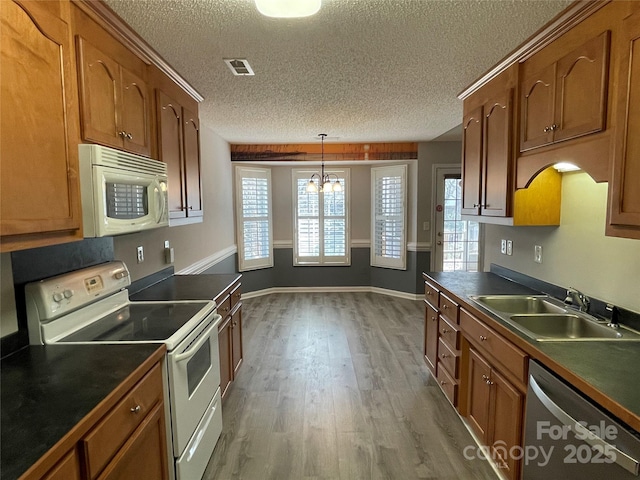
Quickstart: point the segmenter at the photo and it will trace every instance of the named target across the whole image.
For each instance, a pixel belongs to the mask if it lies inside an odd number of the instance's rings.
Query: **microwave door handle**
[[[636,460],[596,435],[589,431],[582,440],[593,447],[598,446],[603,447],[603,454],[610,459],[629,472],[638,477],[640,469],[640,463]],[[573,429],[579,422],[557,405],[547,394],[536,381],[533,376],[529,376],[529,385],[536,396],[545,407],[557,420]]]
[[[156,223],[160,223],[165,213],[164,210],[165,209],[164,194],[162,190],[160,182],[156,179],[156,186],[154,187],[157,193],[155,196],[156,206]]]
[[[218,327],[219,322],[219,318],[216,318],[208,328],[201,334],[199,339],[186,351],[180,354],[175,355],[173,359],[176,363],[180,363],[191,358],[199,349],[209,338],[213,329]],[[218,317],[221,319],[220,315],[216,314],[216,317]]]

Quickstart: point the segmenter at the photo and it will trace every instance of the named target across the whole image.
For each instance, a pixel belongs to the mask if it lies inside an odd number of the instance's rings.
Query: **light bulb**
[[[306,191],[309,193],[317,193],[318,190],[316,185],[314,181],[312,180],[310,180],[307,186]]]
[[[343,189],[342,186],[339,181],[336,181],[333,186],[333,191],[336,192],[342,192]]]

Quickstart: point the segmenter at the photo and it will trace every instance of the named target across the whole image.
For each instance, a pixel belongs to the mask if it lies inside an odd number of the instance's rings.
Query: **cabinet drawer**
[[[459,312],[459,305],[441,292],[440,295],[440,311],[443,316],[453,324],[458,324]]]
[[[439,328],[438,328],[440,339],[446,343],[452,350],[458,350],[460,347],[460,334],[459,327],[451,323],[445,318],[441,315],[439,317]]]
[[[447,372],[445,368],[437,368],[437,379],[438,383],[448,399],[452,404],[455,407],[457,404],[458,384]]]
[[[467,339],[471,342],[483,349],[501,363],[503,367],[514,375],[525,384],[527,380],[527,355],[497,333],[462,308],[460,315],[460,325]]]
[[[241,284],[238,283],[238,284],[233,287],[231,292],[230,295],[230,308],[232,311],[234,307],[240,302],[241,298]]]
[[[160,365],[156,365],[97,425],[82,441],[86,465],[90,478],[95,478],[103,469],[119,449],[142,422],[157,403],[161,402],[163,393],[162,372]]]
[[[230,314],[231,310],[231,295],[226,295],[223,299],[217,306],[217,310],[218,314],[222,316],[223,319],[227,317]]]
[[[437,309],[439,305],[439,290],[429,283],[425,281],[425,298],[433,307]]]
[[[444,366],[447,370],[447,371],[453,378],[458,379],[459,377],[459,366],[460,358],[458,353],[450,348],[443,340],[441,337],[438,344],[438,361],[440,362],[440,366]]]

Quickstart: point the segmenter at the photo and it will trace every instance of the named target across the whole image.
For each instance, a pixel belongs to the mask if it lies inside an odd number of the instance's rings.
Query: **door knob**
[[[442,241],[438,240],[437,243],[437,245],[442,245]]]

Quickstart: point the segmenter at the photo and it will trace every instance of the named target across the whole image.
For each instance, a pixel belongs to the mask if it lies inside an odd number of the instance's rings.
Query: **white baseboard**
[[[375,287],[367,286],[342,286],[340,287],[273,287],[261,290],[243,293],[241,299],[248,299],[272,294],[285,293],[351,293],[358,292],[365,293],[370,292],[411,300],[423,300],[424,294],[414,294]]]
[[[237,245],[233,245],[223,250],[217,252],[175,273],[180,275],[193,274],[200,274],[223,260],[233,255],[237,252]]]

